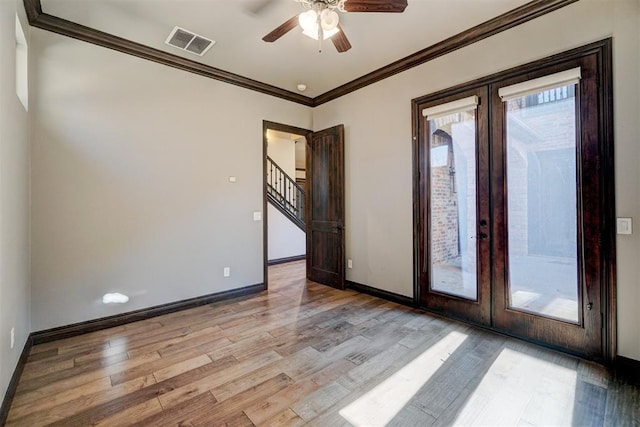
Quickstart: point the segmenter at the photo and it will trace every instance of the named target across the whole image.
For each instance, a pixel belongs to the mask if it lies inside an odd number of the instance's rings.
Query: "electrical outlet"
[[[15,328],[12,328],[10,332],[10,344],[12,350],[14,348],[15,340]]]
[[[226,277],[230,277],[230,267],[224,267],[223,272],[223,276]]]
[[[347,268],[351,269],[352,267],[353,269],[353,264],[352,259],[348,259],[347,262]]]

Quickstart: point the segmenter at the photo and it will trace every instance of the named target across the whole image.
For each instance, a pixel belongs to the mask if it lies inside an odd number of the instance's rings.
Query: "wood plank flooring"
[[[204,306],[33,347],[9,412],[8,426],[71,426],[102,425],[179,426],[251,425],[380,426],[511,425],[534,426],[640,426],[640,388],[612,375],[604,367],[518,341],[352,291],[340,291],[304,280],[304,261],[270,267],[270,291],[256,295]]]

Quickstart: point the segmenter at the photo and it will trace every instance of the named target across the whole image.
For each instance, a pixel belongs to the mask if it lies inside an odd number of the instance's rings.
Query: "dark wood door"
[[[307,154],[307,243],[307,276],[310,280],[344,290],[345,281],[344,272],[344,230],[345,214],[344,191],[344,125],[339,125],[325,130],[313,133],[308,141]]]
[[[488,123],[487,88],[481,87],[421,104],[419,132],[421,136],[420,160],[421,164],[420,189],[422,196],[420,242],[422,254],[419,261],[421,283],[420,304],[430,310],[483,325],[490,325],[490,285],[489,190],[487,128]],[[443,112],[426,113],[441,106]],[[463,105],[466,98],[471,104]]]
[[[493,234],[493,290],[494,294],[493,323],[496,328],[594,359],[602,359],[604,352],[602,334],[604,308],[602,302],[602,280],[606,272],[602,251],[606,215],[603,209],[603,176],[600,170],[605,150],[601,144],[603,131],[598,122],[602,107],[598,102],[598,55],[593,54],[535,72],[503,80],[492,85],[492,128]],[[505,101],[498,96],[498,88],[518,84],[548,75],[579,69],[581,74],[579,82],[556,87]]]
[[[610,126],[610,99],[606,96],[608,71],[606,59],[600,52],[588,51],[544,64],[536,63],[484,79],[484,83],[472,84],[414,101],[417,179],[416,235],[417,299],[422,307],[451,317],[459,318],[595,360],[611,359],[614,354],[615,302],[612,272],[615,266],[612,161]],[[476,108],[457,107],[469,94],[477,97]]]

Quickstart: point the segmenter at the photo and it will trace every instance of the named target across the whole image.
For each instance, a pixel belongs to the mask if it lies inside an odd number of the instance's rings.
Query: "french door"
[[[487,142],[488,122],[488,87],[480,87],[436,100],[422,106],[419,125],[423,148],[420,159],[421,193],[424,202],[422,215],[424,227],[420,241],[422,246],[420,278],[423,285],[422,304],[430,309],[480,324],[489,325],[491,320],[490,283],[490,234],[489,146]]]
[[[478,84],[414,102],[417,137],[416,158],[419,171],[417,225],[418,301],[424,308],[598,360],[606,357],[603,339],[607,262],[604,250],[610,220],[607,209],[613,199],[606,189],[606,154],[603,104],[599,92],[603,55],[592,53],[534,68],[505,74]]]

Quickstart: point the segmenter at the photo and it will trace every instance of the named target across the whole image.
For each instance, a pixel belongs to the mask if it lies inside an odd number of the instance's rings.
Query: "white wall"
[[[412,206],[411,99],[611,36],[614,40],[614,80],[616,167],[616,215],[633,217],[640,230],[640,131],[637,125],[640,121],[640,16],[638,0],[583,0],[537,19],[318,107],[314,111],[314,129],[318,130],[340,123],[346,125],[346,255],[353,260],[353,270],[347,270],[347,279],[407,296],[412,296]],[[619,355],[640,359],[640,276],[640,231],[634,235],[617,237]]]
[[[29,257],[29,141],[28,116],[16,94],[15,55],[15,15],[19,13],[27,41],[29,41],[29,30],[21,1],[13,0],[1,0],[0,5],[0,396],[4,396],[5,392],[31,328],[30,320]],[[10,348],[10,329],[15,327],[15,344],[13,349]]]
[[[306,253],[306,234],[279,211],[268,202],[268,260],[274,260],[303,255]]]
[[[310,108],[174,69],[44,31],[32,29],[34,87],[32,91],[32,272],[33,330],[40,330],[263,282],[262,223],[252,220],[252,212],[262,210],[262,122],[266,120],[307,128],[311,126]],[[101,303],[102,294],[117,291],[130,296],[130,303],[118,306],[106,306]],[[231,278],[222,278],[224,266],[231,267]],[[231,175],[238,177],[236,183],[228,182]]]
[[[306,170],[306,138],[300,138],[295,141],[295,165],[297,169]]]
[[[295,141],[290,138],[274,136],[268,136],[268,143],[267,152],[269,157],[286,173],[291,177],[295,177],[296,158],[295,145]]]

